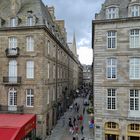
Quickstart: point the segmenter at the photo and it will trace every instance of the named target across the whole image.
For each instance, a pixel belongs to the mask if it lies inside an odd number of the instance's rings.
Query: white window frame
[[[50,62],[48,62],[47,67],[47,71],[48,81],[50,77]]]
[[[140,58],[130,58],[129,67],[129,79],[131,79],[134,80],[132,79],[139,80],[140,78]]]
[[[47,104],[51,103],[50,102],[50,89],[48,89],[47,98]]]
[[[130,31],[130,48],[140,48],[140,29],[133,29],[131,30]]]
[[[106,18],[109,19],[114,19],[118,17],[118,8],[116,7],[108,7],[106,10]]]
[[[29,79],[34,79],[34,61],[27,61],[26,64],[26,78]]]
[[[34,17],[31,16],[27,17],[27,26],[33,26],[33,18]]]
[[[16,48],[17,48],[17,38],[15,37],[9,37],[9,49]]]
[[[130,111],[139,111],[140,110],[140,94],[139,94],[139,90],[136,89],[130,89],[130,93],[129,93],[129,109]],[[133,102],[133,103],[132,102]],[[132,103],[132,104],[131,104]],[[133,108],[133,109],[132,109]]]
[[[53,87],[53,101],[57,100],[56,99],[55,91],[55,87]]]
[[[34,107],[34,90],[32,89],[26,89],[26,107]],[[28,103],[29,100],[29,105]]]
[[[13,88],[11,89],[9,89],[8,96],[8,106],[17,106],[17,91]]]
[[[140,16],[140,6],[138,5],[133,5],[129,8],[131,9],[131,17],[135,17]]]
[[[108,58],[106,63],[106,77],[107,77],[107,79],[117,79],[117,59],[116,58]],[[109,77],[108,73],[109,73],[109,69],[112,69],[110,71],[111,72],[111,77]],[[115,77],[113,77],[113,69],[115,69]],[[115,63],[114,65],[113,63]],[[111,63],[109,64],[109,63]],[[109,62],[110,61],[110,62]]]
[[[26,51],[29,52],[33,52],[34,50],[34,40],[32,36],[27,36],[26,39]]]
[[[108,89],[107,90],[107,110],[117,110],[117,94],[116,89],[112,88]],[[110,96],[109,93],[109,89],[110,91]],[[113,98],[114,100],[114,105],[113,102]],[[110,98],[110,102],[109,104],[109,100]]]
[[[116,49],[117,47],[117,32],[115,31],[108,31],[107,34],[107,49]]]
[[[17,20],[14,16],[14,18],[11,18],[10,21],[10,27],[16,27],[17,25]]]

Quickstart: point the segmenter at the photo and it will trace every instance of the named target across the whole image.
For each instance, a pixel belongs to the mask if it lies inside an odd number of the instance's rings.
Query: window
[[[53,79],[55,79],[55,65],[53,65]]]
[[[33,89],[27,89],[26,92],[26,106],[29,107],[33,107],[34,105],[34,94]]]
[[[50,101],[49,97],[50,99],[50,89],[48,89],[47,99],[47,103],[48,105]]]
[[[28,52],[33,51],[34,51],[34,41],[33,37],[30,36],[26,38],[26,41],[27,45],[26,49]]]
[[[109,58],[111,59],[107,59],[107,78],[110,79],[116,79],[117,77],[117,60],[113,58]]]
[[[56,98],[55,93],[55,87],[53,87],[53,100],[54,102]]]
[[[54,58],[56,54],[56,48],[54,44],[53,56]]]
[[[15,82],[16,84],[17,80],[17,61],[15,60],[10,60],[9,63],[9,82]]]
[[[58,80],[59,78],[59,70],[60,70],[58,66],[57,70],[58,76]]]
[[[105,127],[111,129],[118,129],[119,127],[117,123],[113,122],[107,122],[106,124],[105,122]]]
[[[139,6],[138,5],[135,5],[131,6],[130,10],[131,8],[131,16],[134,17],[135,17],[140,15],[139,12]]]
[[[59,48],[57,52],[57,57],[59,61]]]
[[[50,41],[48,41],[47,44],[48,50],[48,54],[50,54]]]
[[[139,110],[139,91],[137,90],[130,90],[130,110]]]
[[[48,75],[48,80],[50,77],[50,63],[48,63],[47,67]]]
[[[129,75],[130,79],[140,79],[140,58],[131,58],[130,60],[130,64],[129,73],[130,71]]]
[[[111,8],[106,9],[106,18],[109,19],[113,19],[118,17],[118,8],[114,7],[109,7]]]
[[[107,48],[116,48],[116,31],[109,31],[107,34]]]
[[[130,124],[128,127],[130,131],[140,131],[140,124]]]
[[[108,89],[107,92],[107,109],[113,110],[116,109],[116,89]]]
[[[138,29],[133,29],[135,30],[131,30],[130,33],[130,48],[140,48],[140,30]]]
[[[33,17],[28,17],[27,20],[27,25],[29,26],[33,26]]]
[[[34,61],[27,61],[26,66],[26,77],[29,79],[33,79],[34,77]]]
[[[17,25],[17,23],[16,18],[11,18],[10,21],[10,27],[16,27]]]
[[[16,106],[17,104],[17,92],[14,88],[10,88],[12,89],[9,89],[8,98],[8,106]],[[12,108],[10,109],[11,111],[12,109]],[[15,108],[13,108],[13,109],[14,109]]]
[[[9,40],[9,49],[13,50],[11,49],[13,48],[17,48],[17,38],[15,37],[10,37]]]

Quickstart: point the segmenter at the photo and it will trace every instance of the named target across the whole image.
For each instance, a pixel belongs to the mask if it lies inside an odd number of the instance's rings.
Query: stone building
[[[92,29],[93,33],[92,40],[93,53],[94,57],[93,59],[94,75],[94,103],[95,125],[95,140],[140,140],[140,0],[105,0],[99,13],[95,15],[95,19],[92,23]]]
[[[92,69],[91,65],[83,65],[83,84],[89,86],[93,85],[92,84]]]
[[[67,37],[64,20],[56,20],[54,12],[55,11],[54,7],[45,6],[41,0],[1,0],[0,3],[0,98],[0,113],[7,111],[7,113],[19,113],[17,112],[36,114],[37,118],[37,122],[36,123],[37,127],[36,134],[43,139],[48,135],[53,127],[56,123],[57,119],[62,115],[66,108],[72,101],[72,92],[75,87],[73,86],[74,78],[73,80],[74,74],[79,75],[79,71],[76,69],[80,67],[80,63],[78,60],[70,50],[67,44]],[[78,87],[78,81],[75,86]],[[76,78],[80,78],[77,75]]]

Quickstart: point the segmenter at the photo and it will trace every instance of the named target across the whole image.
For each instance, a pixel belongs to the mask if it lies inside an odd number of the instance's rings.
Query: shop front
[[[119,129],[119,125],[117,123],[113,122],[109,122],[105,123],[105,140],[119,140],[119,132],[120,134]]]
[[[0,114],[0,139],[3,140],[35,140],[36,132],[36,116],[32,114],[21,114],[23,115],[19,114]]]

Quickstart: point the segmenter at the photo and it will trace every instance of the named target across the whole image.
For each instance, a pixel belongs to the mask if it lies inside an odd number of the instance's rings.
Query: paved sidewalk
[[[63,121],[61,116],[61,118],[58,122],[54,129],[53,130],[52,135],[47,138],[46,140],[72,140],[73,134],[72,136],[69,132],[68,120],[69,122],[69,117],[77,116],[77,112],[76,112],[73,110],[69,110],[64,114],[65,118],[65,126],[63,126]],[[78,137],[79,135],[79,139],[77,140],[81,140],[81,139],[84,135],[85,139],[86,140],[93,140],[93,129],[90,129],[88,125],[88,121],[90,120],[90,116],[85,112],[87,111],[85,111],[83,124],[84,128],[84,132],[83,136],[79,131]],[[83,110],[83,98],[78,98],[74,101],[77,102],[79,105],[80,103],[80,109],[78,114],[80,114],[78,115],[82,114]]]

